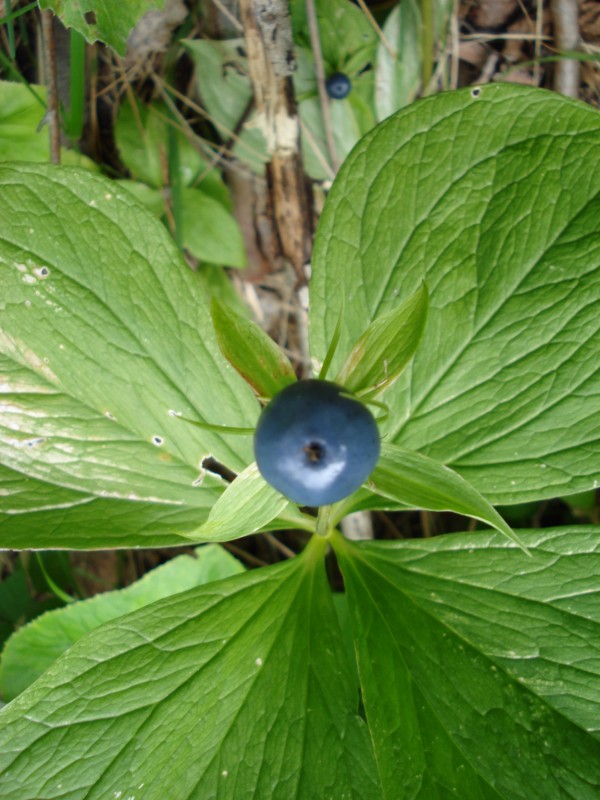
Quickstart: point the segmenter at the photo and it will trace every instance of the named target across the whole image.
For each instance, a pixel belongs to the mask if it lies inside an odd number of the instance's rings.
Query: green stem
[[[85,69],[86,43],[84,37],[72,28],[70,34],[70,104],[67,122],[67,134],[72,141],[77,141],[81,138],[83,129],[85,97]]]
[[[54,595],[65,603],[70,604],[75,602],[76,598],[70,596],[59,587],[51,577],[47,571],[41,555],[36,552],[36,555],[39,566],[48,586]]]
[[[175,229],[173,233],[175,241],[179,249],[183,251],[182,206],[183,201],[180,168],[180,159],[179,144],[176,130],[173,126],[169,126],[168,131],[168,162],[169,180],[171,196],[171,203]]]
[[[9,47],[9,54],[12,61],[14,62],[16,58],[15,36],[14,29],[14,20],[12,14],[11,0],[5,0],[6,18],[7,31]]]
[[[331,505],[327,505],[325,506],[321,506],[318,511],[316,531],[319,536],[326,537],[330,531],[330,524],[329,526],[331,510]]]
[[[422,92],[425,96],[433,73],[433,60],[435,31],[434,30],[434,17],[433,0],[422,0],[422,36],[421,40],[422,48],[421,56]]]

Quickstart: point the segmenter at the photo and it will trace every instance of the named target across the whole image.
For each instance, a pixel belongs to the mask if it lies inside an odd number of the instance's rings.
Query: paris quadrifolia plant
[[[1,547],[24,550],[197,546],[196,557],[180,556],[129,588],[48,613],[10,636],[1,661],[0,796],[3,800],[385,799],[546,800],[597,798],[600,784],[598,617],[599,527],[591,525],[513,531],[497,508],[597,489],[599,479],[600,225],[600,121],[595,109],[544,91],[499,84],[428,97],[387,118],[359,141],[334,180],[317,229],[310,287],[309,334],[313,376],[299,381],[289,359],[257,325],[220,300],[210,301],[164,227],[127,191],[99,174],[40,164],[0,164]],[[354,542],[341,534],[342,521],[353,512],[403,512],[417,509],[462,514],[465,532],[422,538]],[[215,543],[281,529],[299,531],[300,555],[248,571]]]

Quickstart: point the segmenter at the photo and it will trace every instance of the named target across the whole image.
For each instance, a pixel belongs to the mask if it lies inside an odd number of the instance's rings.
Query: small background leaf
[[[196,63],[196,79],[200,96],[204,106],[209,112],[221,138],[226,141],[232,136],[252,100],[252,87],[248,72],[244,39],[235,39],[219,41],[205,39],[203,40],[186,40],[182,42]],[[234,154],[261,174],[268,159],[265,140],[261,131],[252,125],[254,113],[250,113],[246,124],[235,139]]]
[[[0,162],[7,161],[49,162],[50,158],[49,136],[46,128],[41,127],[46,113],[47,91],[45,86],[23,84],[0,80]],[[61,160],[64,165],[78,166],[97,171],[98,167],[92,160],[72,150],[61,148]]]
[[[125,55],[127,41],[134,27],[147,12],[164,9],[165,0],[127,0],[126,4],[118,0],[40,0],[40,8],[51,10],[60,17],[65,27],[71,27],[80,32],[90,43],[99,40],[107,44],[120,55]]]
[[[197,189],[191,188],[184,188],[181,193],[182,209],[181,219],[182,227],[182,244],[194,256],[202,261],[225,266],[242,268],[247,265],[245,248],[239,225],[230,212],[218,201]]]
[[[421,79],[420,40],[422,22],[420,6],[417,0],[403,0],[400,4],[393,8],[386,20],[383,30],[386,39],[395,50],[396,57],[392,58],[386,47],[380,41],[377,47],[375,74],[375,105],[378,121],[382,120],[409,104],[414,100],[420,87]]]
[[[240,562],[218,545],[206,545],[196,549],[195,556],[181,555],[156,568],[125,589],[107,592],[46,613],[19,630],[8,640],[2,653],[0,664],[0,692],[7,703],[33,683],[60,655],[85,634],[107,621],[124,615],[165,597],[244,571]]]

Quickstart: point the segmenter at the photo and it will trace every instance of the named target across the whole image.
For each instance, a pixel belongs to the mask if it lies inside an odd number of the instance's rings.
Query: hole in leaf
[[[95,25],[96,23],[96,15],[94,11],[89,11],[84,14],[84,16],[85,22],[90,25]]]
[[[202,469],[217,475],[228,482],[232,482],[237,476],[237,474],[211,456],[203,458],[201,465]]]

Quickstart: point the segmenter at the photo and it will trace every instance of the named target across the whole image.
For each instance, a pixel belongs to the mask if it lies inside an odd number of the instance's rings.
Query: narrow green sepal
[[[329,368],[336,352],[340,339],[345,307],[344,299],[342,296],[342,303],[336,326],[318,377],[319,380],[325,380],[327,376]]]
[[[211,300],[211,314],[218,344],[224,356],[260,397],[272,398],[288,385],[296,381],[296,376],[291,362],[272,339],[255,323],[241,316],[220,302],[216,297]]]
[[[424,331],[428,309],[428,293],[426,285],[422,283],[418,290],[397,308],[375,319],[354,345],[334,382],[355,393],[360,393],[363,399],[375,397],[390,386],[395,381],[412,358]]]
[[[365,486],[376,493],[415,508],[434,511],[450,511],[477,519],[501,532],[519,546],[526,554],[530,553],[517,535],[487,500],[467,481],[455,471],[424,455],[403,448],[396,445],[383,443],[380,459]]]

